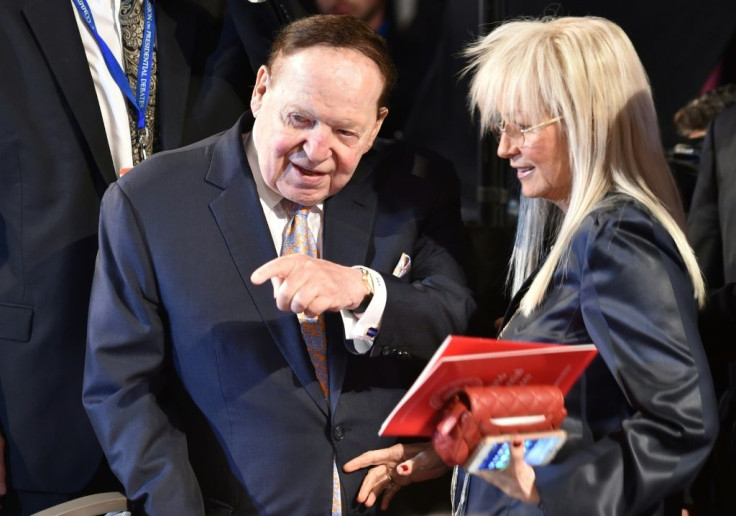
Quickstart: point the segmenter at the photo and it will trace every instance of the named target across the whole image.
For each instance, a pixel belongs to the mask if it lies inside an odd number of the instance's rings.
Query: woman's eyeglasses
[[[528,127],[520,126],[516,124],[503,121],[498,125],[494,127],[491,131],[497,142],[500,142],[502,135],[505,134],[510,143],[521,147],[527,143],[527,134],[536,134],[538,130],[557,122],[563,118],[562,116],[558,116]]]

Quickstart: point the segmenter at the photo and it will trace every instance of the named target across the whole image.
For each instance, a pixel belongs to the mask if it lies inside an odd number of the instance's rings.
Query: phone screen
[[[565,437],[561,435],[551,435],[548,436],[530,439],[524,439],[523,443],[525,452],[525,460],[529,465],[536,466],[544,465],[548,463],[560,447]],[[510,458],[509,441],[494,442],[485,448],[485,455],[480,457],[480,461],[473,461],[475,466],[473,470],[484,470],[503,469],[507,467]]]

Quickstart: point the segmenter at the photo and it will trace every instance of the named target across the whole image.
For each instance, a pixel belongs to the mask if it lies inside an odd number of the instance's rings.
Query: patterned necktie
[[[284,198],[282,205],[289,220],[284,230],[281,252],[282,256],[293,254],[304,254],[318,259],[319,256],[315,241],[308,227],[308,216],[311,208],[299,205]],[[329,391],[324,324],[322,316],[311,318],[302,313],[298,313],[298,317],[308,352],[324,395],[328,397]]]
[[[131,88],[135,94],[138,74],[139,59],[143,36],[144,24],[144,13],[140,0],[121,0],[119,17],[121,25],[123,54],[123,66],[129,81]],[[154,124],[155,117],[157,82],[157,54],[154,46],[152,60],[150,92],[149,99],[145,115],[145,123],[146,131],[139,132],[137,128],[137,114],[133,106],[127,103],[129,118],[134,166],[153,153],[154,141],[157,137]]]
[[[289,220],[284,229],[281,252],[281,256],[293,254],[304,254],[318,259],[319,255],[315,241],[308,226],[308,216],[311,208],[299,205],[287,199],[282,199],[281,204]],[[326,399],[329,395],[328,376],[326,357],[326,346],[323,317],[310,318],[301,312],[298,316],[301,327],[302,334],[319,382]],[[331,516],[341,516],[341,494],[339,477],[336,464],[333,460],[333,494]]]

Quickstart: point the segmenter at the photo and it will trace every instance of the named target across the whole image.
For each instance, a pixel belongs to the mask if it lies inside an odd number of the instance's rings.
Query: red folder
[[[593,344],[569,345],[507,341],[493,339],[450,335],[445,340],[412,386],[381,426],[379,435],[431,437],[440,418],[440,412],[448,399],[465,386],[496,385],[556,385],[565,395],[598,352]]]

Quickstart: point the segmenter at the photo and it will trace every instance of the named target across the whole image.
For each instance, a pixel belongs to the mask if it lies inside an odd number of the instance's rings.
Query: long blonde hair
[[[529,199],[522,195],[515,243],[510,262],[510,281],[512,292],[516,292],[527,277],[543,262],[521,304],[521,312],[528,315],[543,299],[555,270],[565,256],[573,235],[585,217],[611,192],[624,193],[644,205],[672,236],[692,280],[695,297],[701,306],[705,298],[705,287],[696,259],[683,231],[685,220],[681,202],[663,152],[649,81],[635,49],[622,29],[608,20],[596,17],[566,17],[511,21],[503,24],[464,51],[470,62],[465,72],[472,75],[469,97],[471,108],[479,108],[481,128],[487,130],[517,113],[523,113],[531,121],[561,116],[561,138],[567,142],[572,179],[568,208],[564,213],[544,199]],[[545,259],[545,237],[554,237],[554,244]]]

